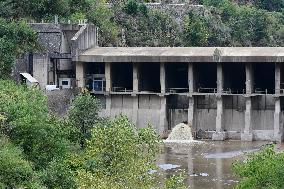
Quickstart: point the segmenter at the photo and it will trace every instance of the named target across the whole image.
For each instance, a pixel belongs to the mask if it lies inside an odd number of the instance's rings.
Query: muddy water
[[[233,188],[238,182],[238,178],[233,174],[232,169],[232,165],[235,161],[244,159],[246,153],[251,152],[258,150],[261,146],[266,144],[268,142],[246,142],[234,141],[216,142],[206,141],[201,144],[189,144],[185,145],[177,144],[167,144],[164,148],[164,152],[159,156],[158,160],[158,164],[161,169],[168,175],[174,174],[174,172],[180,169],[186,170],[187,176],[187,182],[191,189],[229,189]]]

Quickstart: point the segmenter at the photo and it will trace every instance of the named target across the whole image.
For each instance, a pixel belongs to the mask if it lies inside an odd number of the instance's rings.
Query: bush
[[[92,96],[88,93],[86,93],[76,97],[74,101],[73,101],[69,110],[68,115],[69,122],[72,126],[74,129],[73,136],[73,140],[74,142],[78,142],[80,143],[82,147],[84,147],[85,141],[90,138],[91,134],[91,130],[94,126],[94,125],[100,121],[100,119],[98,114],[100,109],[100,104],[99,100]]]
[[[149,171],[156,168],[155,165],[155,158],[159,150],[160,141],[155,132],[152,128],[137,130],[135,126],[124,116],[120,116],[103,124],[98,124],[92,131],[92,138],[87,143],[87,147],[83,155],[78,156],[74,161],[76,165],[80,164],[78,168],[77,182],[80,187],[78,188],[91,188],[106,189],[110,188],[114,189],[131,188],[143,189],[160,188],[159,184],[155,182],[155,176],[150,174]],[[180,177],[176,177],[167,183],[167,188],[173,188],[169,186],[181,186]]]
[[[253,188],[264,189],[282,189],[284,186],[284,152],[276,153],[274,150],[274,146],[270,145],[272,146],[267,147],[259,152],[254,153],[249,155],[248,159],[245,161],[236,163],[233,168],[234,171],[241,179],[240,183],[238,184],[236,188],[241,189]]]
[[[37,174],[34,170],[32,163],[25,160],[21,150],[10,143],[6,137],[2,135],[0,135],[0,188],[22,188],[39,189],[44,188],[39,179]]]

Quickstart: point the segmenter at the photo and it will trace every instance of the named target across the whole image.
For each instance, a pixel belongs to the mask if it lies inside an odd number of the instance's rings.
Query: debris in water
[[[158,165],[161,169],[166,170],[174,169],[177,168],[182,167],[180,165],[166,164],[160,164],[162,165]]]

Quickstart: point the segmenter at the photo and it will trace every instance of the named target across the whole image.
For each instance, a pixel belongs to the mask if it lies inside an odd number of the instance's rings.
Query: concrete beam
[[[251,141],[253,140],[252,129],[252,101],[251,97],[247,97],[246,99],[246,103],[245,118],[245,126],[244,131],[241,135],[241,140],[244,141]]]
[[[223,91],[223,87],[224,79],[223,74],[222,63],[217,63],[217,92],[221,94]]]
[[[138,63],[133,63],[133,92],[136,93],[139,91],[139,83],[138,68]]]
[[[188,79],[189,93],[193,93],[194,91],[194,76],[193,63],[188,63]]]
[[[217,97],[217,108],[216,125],[216,132],[214,132],[212,136],[212,140],[214,140],[221,141],[226,140],[227,136],[227,134],[228,133],[224,132],[223,125],[223,100],[222,96],[218,96],[220,97]]]
[[[165,92],[165,87],[166,83],[165,78],[165,63],[162,63],[161,61],[160,66],[160,79],[161,93],[164,94]]]
[[[105,64],[105,70],[106,86],[106,92],[111,92],[112,90],[112,84],[111,69],[111,63],[107,62]]]
[[[85,86],[85,82],[84,73],[85,75],[84,63],[80,62],[76,62],[76,83],[78,88],[84,88]]]
[[[281,113],[280,98],[278,97],[276,98],[275,99],[275,104],[274,121],[274,140],[278,142],[282,142],[283,136],[283,128],[281,127],[282,123],[281,122],[282,118]]]
[[[281,77],[281,67],[280,63],[275,63],[275,94],[279,95],[280,93],[280,91],[281,87],[280,89]]]
[[[253,84],[254,86],[253,71],[252,64],[250,63],[246,63],[245,67],[246,73],[246,94],[248,94],[248,95],[253,93],[254,89]]]

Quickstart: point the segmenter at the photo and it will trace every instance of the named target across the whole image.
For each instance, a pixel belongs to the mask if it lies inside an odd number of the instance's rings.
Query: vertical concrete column
[[[139,84],[138,69],[138,63],[133,63],[133,92],[136,93],[137,93],[139,89],[138,86],[139,88]]]
[[[217,63],[217,101],[217,107],[216,124],[216,132],[214,132],[212,136],[212,140],[216,140],[221,141],[226,139],[227,138],[226,134],[228,133],[224,132],[223,125],[223,100],[222,96],[223,88],[223,74],[222,63],[218,62]]]
[[[227,138],[227,134],[228,133],[224,132],[223,125],[223,99],[221,95],[218,95],[217,98],[217,107],[216,124],[216,132],[214,132],[212,136],[212,140],[222,141],[226,139]]]
[[[105,64],[105,70],[106,86],[106,92],[111,92],[112,85],[111,70],[111,63],[107,62]]]
[[[217,63],[217,93],[220,93],[220,95],[223,91],[223,82],[224,84],[223,79],[224,81],[223,74],[222,63]]]
[[[106,116],[109,117],[111,116],[111,97],[112,96],[108,95],[106,97]]]
[[[132,96],[133,100],[132,115],[132,121],[136,126],[137,128],[138,126],[138,108],[139,110],[138,101],[139,100],[138,96],[133,96],[133,98]]]
[[[193,67],[193,63],[188,63],[188,79],[189,93],[193,93],[194,91],[194,74]]]
[[[281,78],[281,74],[280,63],[275,63],[275,94],[279,94],[278,95],[280,94],[280,88]]]
[[[253,77],[253,73],[252,64],[250,63],[246,63],[245,67],[246,73],[246,94],[248,95],[253,93],[254,89],[253,85],[254,85]]]
[[[274,121],[274,140],[278,142],[282,142],[283,128],[281,128],[282,123],[281,122],[281,110],[280,99],[281,98],[277,97],[275,99],[275,104]]]
[[[80,88],[84,88],[85,86],[84,70],[84,63],[82,62],[76,62],[76,77],[77,87]]]
[[[165,63],[162,63],[161,61],[160,66],[160,79],[161,93],[165,93],[165,87],[166,83],[165,78]]]
[[[252,129],[252,101],[251,97],[247,97],[246,99],[246,103],[245,118],[245,126],[244,131],[241,135],[241,140],[244,141],[251,141],[253,140]]]
[[[194,97],[190,96],[192,97],[189,97],[189,101],[188,114],[188,124],[192,126],[193,126],[194,114]]]
[[[167,120],[167,116],[166,118],[167,112],[166,113],[167,109],[167,106],[166,97],[162,96],[163,97],[160,97],[161,106],[160,109],[159,124],[159,128],[157,129],[158,133],[158,134],[162,135],[164,132],[165,131],[166,131],[168,127]]]

